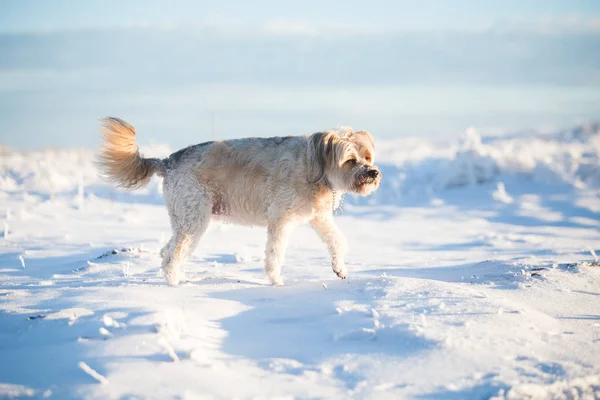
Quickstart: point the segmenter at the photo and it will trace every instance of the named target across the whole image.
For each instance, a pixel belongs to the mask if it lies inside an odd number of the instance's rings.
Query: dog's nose
[[[377,178],[379,175],[379,171],[374,169],[372,169],[368,171],[367,175],[371,178]]]

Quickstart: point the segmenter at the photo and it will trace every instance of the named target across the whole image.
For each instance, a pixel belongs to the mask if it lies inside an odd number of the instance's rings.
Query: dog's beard
[[[361,195],[365,196],[370,194],[374,192],[379,186],[380,179],[372,178],[362,178],[356,185],[356,192]]]

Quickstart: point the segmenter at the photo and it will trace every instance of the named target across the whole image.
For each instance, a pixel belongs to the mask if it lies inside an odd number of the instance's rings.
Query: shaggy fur
[[[265,254],[265,272],[273,284],[282,286],[281,268],[288,239],[294,227],[300,223],[309,222],[326,245],[331,256],[333,271],[343,280],[347,275],[344,259],[347,242],[333,221],[332,209],[338,205],[340,198],[334,194],[348,192],[366,195],[377,189],[382,176],[374,164],[374,140],[367,131],[327,132],[295,137],[251,138],[203,143],[180,150],[163,159],[143,158],[135,144],[135,131],[132,126],[117,118],[107,118],[103,124],[104,140],[98,159],[98,165],[103,175],[118,186],[133,189],[143,187],[154,173],[163,177],[164,197],[170,218],[173,234],[169,242],[161,251],[163,273],[171,285],[177,285],[183,277],[179,266],[191,253],[206,230],[211,218],[239,224],[267,227],[268,237]]]
[[[102,175],[106,180],[111,181],[119,187],[129,189],[138,189],[146,186],[153,174],[157,174],[163,177],[165,172],[164,165],[159,159],[151,158],[143,158],[140,154],[135,142],[135,131],[134,127],[124,121],[117,118],[107,118],[103,120],[103,144],[98,157],[97,163],[101,169]]]

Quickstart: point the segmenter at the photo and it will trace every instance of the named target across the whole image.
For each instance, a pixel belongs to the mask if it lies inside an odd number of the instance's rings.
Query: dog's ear
[[[356,131],[358,132],[353,132],[354,135],[361,136],[365,137],[370,143],[373,149],[374,149],[375,145],[374,144],[374,140],[370,132],[366,131]]]
[[[325,172],[330,162],[333,151],[333,147],[338,140],[339,142],[339,136],[336,132],[329,132],[315,133],[309,137],[307,154],[308,170],[308,181],[311,183],[317,183],[325,177]]]

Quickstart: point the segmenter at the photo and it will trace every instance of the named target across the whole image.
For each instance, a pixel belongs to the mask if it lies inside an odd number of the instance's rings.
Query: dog
[[[328,248],[333,272],[344,280],[348,273],[343,260],[348,247],[346,240],[334,221],[332,211],[339,207],[345,192],[368,196],[380,186],[382,174],[374,164],[374,139],[368,131],[327,131],[305,136],[236,139],[202,143],[184,148],[163,159],[142,157],[136,145],[134,127],[119,118],[107,118],[102,121],[103,141],[97,160],[101,175],[121,188],[136,189],[144,187],[154,174],[163,177],[163,193],[173,233],[171,239],[160,252],[162,260],[161,269],[169,284],[175,287],[184,277],[179,265],[189,257],[206,231],[210,221],[214,218],[241,225],[266,226],[268,235],[265,253],[265,273],[274,285],[282,285],[281,268],[288,240],[293,229],[297,224],[309,222]]]

